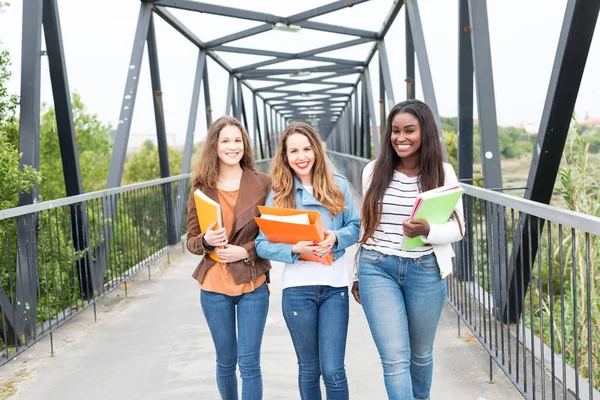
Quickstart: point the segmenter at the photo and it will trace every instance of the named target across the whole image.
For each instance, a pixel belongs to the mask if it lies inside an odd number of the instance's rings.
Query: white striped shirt
[[[431,245],[427,245],[405,251],[401,250],[401,245],[404,237],[402,225],[403,221],[409,217],[419,191],[418,186],[420,176],[410,177],[394,170],[393,178],[385,192],[382,201],[383,205],[381,219],[373,235],[363,247],[367,249],[375,250],[386,255],[392,255],[407,258],[417,258],[433,252]],[[370,185],[375,162],[369,162],[363,171],[363,193],[365,193]]]

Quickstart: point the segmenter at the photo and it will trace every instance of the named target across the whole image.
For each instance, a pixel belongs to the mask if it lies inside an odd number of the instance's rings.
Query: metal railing
[[[0,211],[0,365],[4,364],[92,305],[96,317],[96,302],[123,283],[127,294],[127,280],[146,267],[150,275],[150,266],[154,261],[168,253],[171,247],[180,242],[186,230],[187,203],[190,173],[172,177]]]
[[[448,279],[448,301],[457,314],[459,331],[461,322],[466,324],[490,355],[490,379],[494,360],[526,399],[600,399],[600,276],[600,219],[469,185],[464,185],[464,207],[467,230],[465,240],[455,244],[454,272]],[[369,160],[329,151],[328,156],[340,171],[360,191],[360,172]]]
[[[454,274],[448,279],[449,301],[462,321],[467,325],[496,362],[526,398],[577,399],[600,399],[597,390],[600,383],[600,269],[595,267],[600,257],[600,219],[464,184],[464,203],[468,240],[455,244]]]

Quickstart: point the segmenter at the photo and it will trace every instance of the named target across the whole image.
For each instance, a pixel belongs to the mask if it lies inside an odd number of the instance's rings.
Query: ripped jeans
[[[345,400],[349,398],[349,393],[344,364],[349,314],[348,287],[317,286],[288,287],[283,290],[282,307],[284,317],[294,345],[299,364],[298,384],[302,400],[321,400],[320,378],[322,374],[328,400]]]

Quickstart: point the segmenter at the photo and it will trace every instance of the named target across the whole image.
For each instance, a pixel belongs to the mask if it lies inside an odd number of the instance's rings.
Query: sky
[[[490,0],[488,6],[492,59],[498,124],[502,125],[539,124],[541,117],[567,0]],[[80,94],[88,110],[97,114],[102,121],[117,125],[140,4],[138,0],[105,0],[101,2],[74,0],[58,0],[70,88]],[[168,143],[179,147],[184,143],[198,49],[156,15],[155,21]],[[419,5],[440,116],[457,116],[458,0],[419,0]],[[296,33],[273,31],[227,44],[233,46],[263,48],[276,51],[297,52],[347,40],[348,36],[303,29]],[[575,109],[578,120],[600,115],[600,32],[596,30]],[[368,2],[314,19],[320,22],[378,31],[394,0],[373,0]],[[144,139],[156,137],[149,69],[145,52],[133,117],[129,147],[137,147]],[[172,9],[173,14],[183,22],[204,42],[261,24],[256,22]],[[9,50],[12,56],[12,77],[8,87],[11,93],[20,94],[20,70],[22,1],[12,0],[12,4],[0,15],[0,46]],[[405,99],[404,10],[401,11],[385,38],[396,103]],[[326,4],[332,0],[304,0],[300,2],[265,0],[218,0],[220,5],[243,8],[285,16]],[[210,59],[208,65],[213,113],[213,119],[224,114],[228,73]],[[372,45],[368,44],[322,54],[326,56],[364,60]],[[235,67],[268,59],[265,57],[218,53],[230,66]],[[42,60],[42,101],[51,106],[52,98],[47,59]],[[203,96],[201,100],[194,140],[202,140],[206,133]],[[378,64],[376,56],[370,68],[376,102],[379,92]],[[298,61],[272,66],[276,68],[303,66]],[[250,92],[245,90],[245,101],[249,115],[251,102]],[[417,98],[422,98],[420,78],[417,73]],[[267,86],[257,82],[254,87]]]

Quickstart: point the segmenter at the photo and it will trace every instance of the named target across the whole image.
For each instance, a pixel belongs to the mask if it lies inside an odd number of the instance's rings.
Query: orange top
[[[255,281],[241,284],[236,284],[232,276],[226,263],[217,262],[213,267],[209,268],[204,277],[203,283],[197,285],[203,290],[219,293],[231,296],[235,296],[251,292],[262,285],[266,280],[265,274],[260,275]],[[219,201],[221,208],[224,226],[228,234],[232,234],[234,215],[233,209],[237,201],[239,190],[231,191],[218,190]]]

